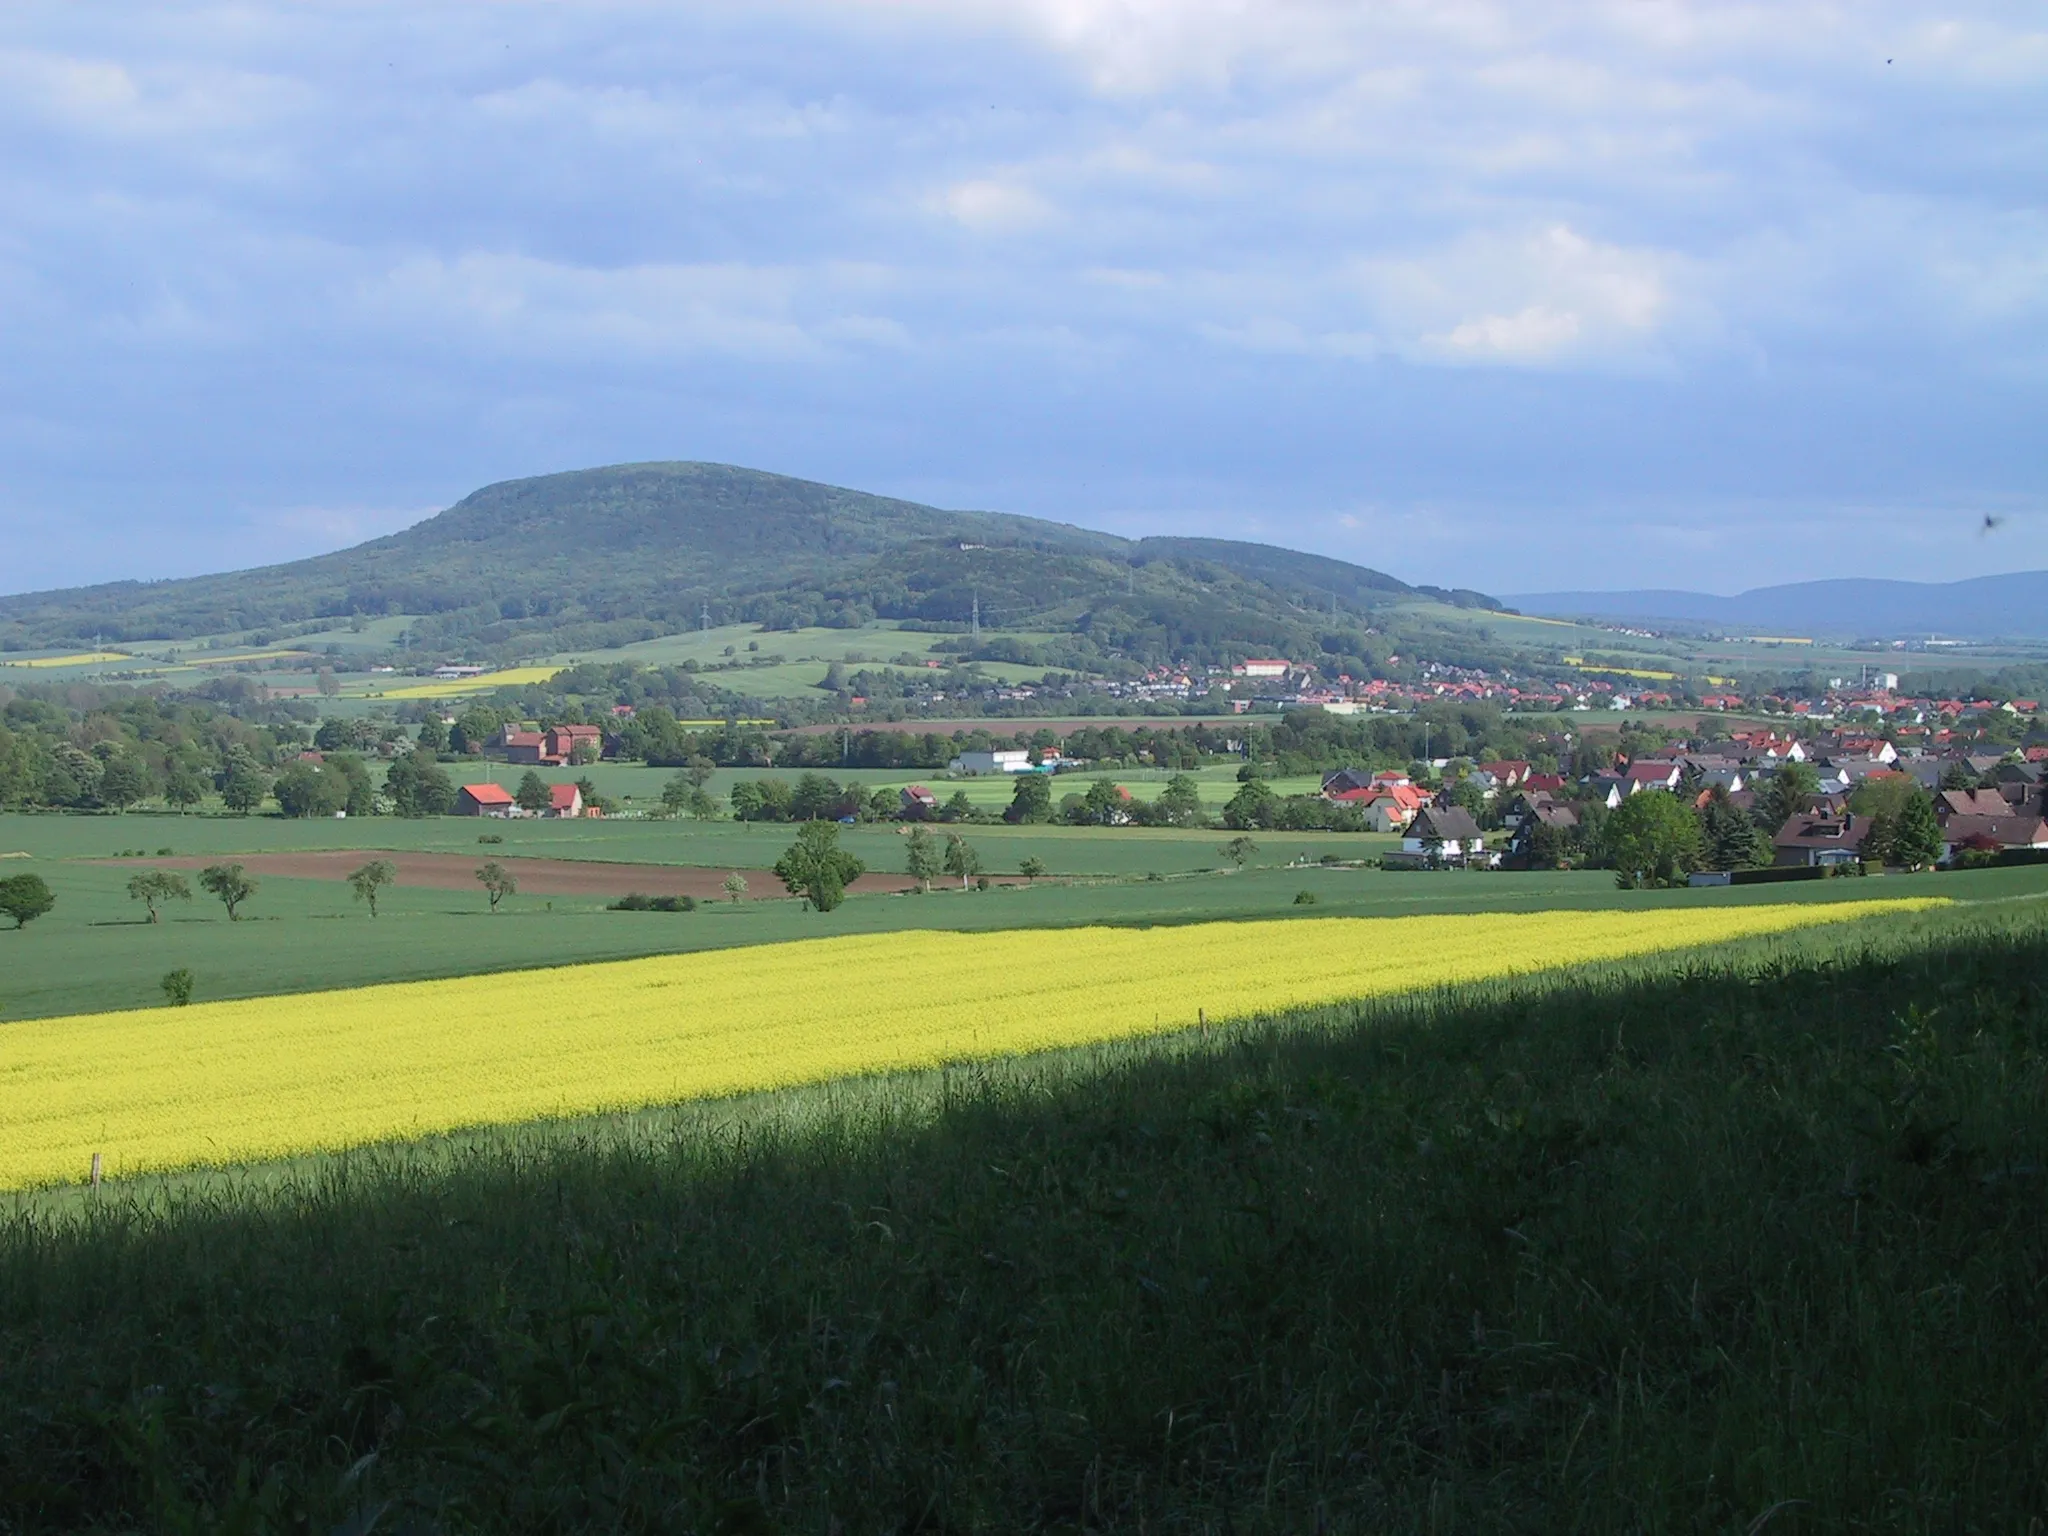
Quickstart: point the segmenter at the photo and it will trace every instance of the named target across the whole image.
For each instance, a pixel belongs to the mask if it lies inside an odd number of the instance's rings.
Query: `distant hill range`
[[[1779,635],[1893,639],[1933,636],[1959,638],[2048,637],[2048,570],[1983,577],[1943,584],[1867,579],[1835,579],[1758,588],[1730,597],[1678,590],[1544,593],[1507,597],[1504,602],[1524,613],[1548,617],[1584,617],[1614,620],[1677,621],[1735,631]]]
[[[1096,651],[1133,655],[1198,654],[1224,645],[1317,648],[1318,627],[1363,630],[1371,609],[1420,595],[1475,608],[1492,605],[1484,594],[1419,587],[1347,562],[1259,544],[1192,538],[1127,539],[1054,521],[990,512],[950,511],[729,465],[684,462],[623,465],[492,484],[406,531],[313,559],[221,575],[0,597],[0,644],[13,648],[314,628],[312,621],[418,614],[414,644],[442,648],[597,648],[712,622],[847,625],[874,618],[967,624],[978,610],[983,625],[1090,636]]]

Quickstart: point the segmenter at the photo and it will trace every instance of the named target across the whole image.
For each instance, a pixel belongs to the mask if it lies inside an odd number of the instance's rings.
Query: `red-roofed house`
[[[1491,775],[1499,789],[1505,790],[1520,786],[1530,775],[1530,763],[1518,760],[1501,760],[1480,763],[1476,766],[1480,772]]]
[[[456,803],[456,813],[460,815],[510,817],[516,814],[517,809],[513,794],[502,786],[492,783],[461,786]]]
[[[1373,831],[1385,833],[1405,830],[1419,812],[1428,806],[1431,798],[1428,793],[1409,783],[1379,785],[1360,805],[1367,824]]]
[[[544,815],[556,818],[573,818],[583,815],[585,809],[579,787],[575,783],[565,784],[554,784],[550,786],[550,804]]]

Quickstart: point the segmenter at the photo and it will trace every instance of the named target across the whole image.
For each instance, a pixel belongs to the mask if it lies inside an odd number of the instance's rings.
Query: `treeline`
[[[210,789],[223,795],[231,807],[252,808],[269,793],[271,773],[305,747],[309,734],[300,722],[279,716],[252,721],[202,697],[167,699],[153,692],[75,684],[21,690],[0,704],[0,806],[119,810],[155,797],[175,806],[196,805]]]

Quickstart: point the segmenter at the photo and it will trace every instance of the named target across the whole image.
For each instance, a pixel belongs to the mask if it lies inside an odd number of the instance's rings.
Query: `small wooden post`
[[[100,1187],[102,1171],[102,1154],[96,1151],[92,1155],[90,1169],[90,1184],[95,1191]]]

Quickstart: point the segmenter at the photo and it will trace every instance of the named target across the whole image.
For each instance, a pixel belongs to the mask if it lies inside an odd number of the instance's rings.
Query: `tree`
[[[943,822],[954,823],[970,820],[973,814],[973,806],[964,789],[959,789],[954,792],[940,809],[939,818]]]
[[[949,834],[946,840],[945,865],[947,872],[960,877],[963,890],[968,888],[971,878],[980,872],[982,866],[979,855],[965,839],[957,834]]]
[[[1705,868],[1723,872],[1766,866],[1772,862],[1772,845],[1752,818],[1731,801],[1724,787],[1716,785],[1702,813],[1702,863]]]
[[[1874,822],[1897,821],[1909,800],[1926,798],[1918,783],[1908,773],[1884,772],[1871,775],[1858,784],[1849,799],[1849,807],[1854,813],[1868,817]]]
[[[181,1007],[189,1005],[194,991],[196,978],[188,968],[180,967],[165,974],[160,980],[160,985],[166,996],[168,1005]]]
[[[168,871],[152,869],[138,873],[126,884],[130,898],[144,901],[147,909],[147,922],[154,924],[160,922],[160,905],[169,900],[190,900],[192,896],[190,885],[182,875]]]
[[[736,904],[747,892],[748,884],[744,876],[736,871],[729,874],[722,883],[722,889],[732,903]]]
[[[1665,790],[1645,790],[1629,798],[1609,818],[1604,832],[1607,854],[1617,870],[1620,883],[1629,888],[1683,884],[1689,874],[1700,866],[1702,849],[1701,822],[1690,807]]]
[[[431,754],[436,754],[447,749],[449,740],[448,728],[439,716],[430,714],[420,724],[416,740],[416,749]]]
[[[1258,851],[1258,845],[1248,836],[1238,836],[1221,845],[1218,851],[1236,867],[1241,869],[1249,857]]]
[[[1239,831],[1271,827],[1275,817],[1278,797],[1262,778],[1245,781],[1224,808],[1224,820],[1227,827]]]
[[[791,894],[803,895],[818,912],[832,911],[843,899],[846,885],[865,870],[861,861],[838,846],[838,824],[827,821],[804,822],[797,839],[774,865],[774,872]]]
[[[703,792],[684,772],[678,772],[665,783],[661,792],[662,805],[672,814],[682,814],[694,796]]]
[[[1054,813],[1052,799],[1050,775],[1033,772],[1019,775],[1013,789],[1013,800],[1004,813],[1004,819],[1013,824],[1036,824],[1052,821]]]
[[[172,767],[167,775],[164,792],[166,802],[182,812],[201,802],[204,795],[204,783],[191,768],[181,763]]]
[[[500,902],[505,896],[517,893],[517,880],[499,861],[493,860],[485,863],[475,871],[475,877],[483,886],[488,897],[490,912],[495,913]]]
[[[515,804],[521,809],[530,813],[536,813],[548,809],[552,802],[552,793],[548,784],[534,770],[528,770],[523,776],[514,793]]]
[[[199,875],[199,885],[223,903],[232,922],[239,920],[238,908],[240,904],[250,898],[258,888],[258,883],[247,875],[244,866],[239,863],[208,865]]]
[[[924,825],[913,825],[906,847],[906,872],[917,880],[921,892],[928,892],[933,878],[940,872],[944,865],[937,841]]]
[[[25,928],[29,922],[46,913],[54,906],[54,894],[39,875],[24,874],[0,880],[0,913],[12,918],[16,929]]]
[[[347,878],[356,900],[367,902],[371,918],[376,918],[378,895],[382,888],[395,883],[396,873],[394,864],[388,860],[378,859],[367,863],[351,873]]]
[[[284,815],[297,818],[330,816],[335,812],[346,808],[348,793],[347,779],[339,772],[328,772],[320,765],[294,761],[277,776],[271,788]]]
[[[1922,793],[1916,793],[1902,805],[1888,828],[1888,845],[1881,854],[1887,861],[1914,869],[1924,868],[1940,861],[1944,847],[1944,838],[1930,797]]]
[[[687,758],[684,770],[691,785],[700,790],[704,790],[716,772],[716,763],[710,758],[700,754],[693,754]]]
[[[394,759],[387,772],[385,790],[397,815],[410,818],[449,814],[454,807],[456,792],[454,785],[427,750],[417,749]]]
[[[1043,860],[1036,857],[1027,857],[1019,864],[1020,871],[1028,882],[1033,882],[1047,873],[1047,867]]]
[[[1794,816],[1803,809],[1808,799],[1819,792],[1819,775],[1809,764],[1793,761],[1779,767],[1755,797],[1756,813],[1766,833],[1774,835]]]
[[[1128,819],[1127,796],[1114,782],[1106,778],[1099,778],[1092,781],[1079,806],[1077,818],[1083,824],[1107,826],[1117,824]]]
[[[99,796],[103,804],[120,811],[144,798],[149,789],[149,776],[143,764],[129,756],[114,756],[106,762],[101,777]]]
[[[1163,823],[1175,827],[1192,827],[1200,824],[1203,818],[1202,800],[1197,782],[1190,774],[1180,773],[1172,776],[1156,802],[1156,809]]]
[[[229,810],[244,816],[260,806],[270,787],[261,771],[251,761],[230,762],[223,779],[222,788],[223,805]]]

